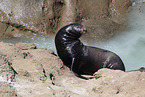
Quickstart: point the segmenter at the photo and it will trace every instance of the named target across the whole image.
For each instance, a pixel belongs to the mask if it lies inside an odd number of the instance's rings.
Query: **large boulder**
[[[28,30],[29,31],[40,33],[46,33],[46,27],[49,28],[50,30],[49,29],[50,33],[52,31],[50,25],[49,26],[47,25],[53,22],[51,20],[54,18],[52,10],[53,6],[53,0],[20,0],[5,0],[0,2],[0,22],[7,25],[7,28],[11,27],[13,28],[9,31],[6,29],[5,32],[12,32],[15,34],[18,34],[15,32],[22,33],[22,31],[25,31],[25,34]],[[16,30],[19,29],[19,31]]]
[[[1,82],[0,91],[0,95],[3,97],[9,97],[7,96],[16,97],[18,96],[23,97],[57,97],[70,97],[68,96],[75,97],[121,97],[144,97],[145,95],[144,88],[145,90],[145,72],[135,71],[128,72],[124,72],[119,70],[101,69],[97,72],[94,74],[94,78],[89,80],[87,80],[81,79],[75,76],[67,67],[63,65],[62,61],[60,60],[58,56],[56,56],[52,50],[41,48],[30,48],[33,46],[32,45],[25,43],[19,43],[15,45],[8,43],[0,43],[0,84]],[[30,49],[23,49],[25,46]],[[27,46],[29,45],[30,47]]]
[[[90,39],[90,41],[95,39],[96,40],[101,40],[108,39],[116,33],[117,31],[122,30],[125,28],[126,24],[126,14],[130,8],[131,4],[130,0],[88,0],[79,0],[78,3],[78,9],[80,16],[82,19],[82,24],[83,24],[87,27],[88,31],[88,34],[85,35],[85,37]]]
[[[125,17],[131,5],[131,4],[130,0],[88,0],[38,0],[4,0],[0,2],[0,23],[1,27],[0,34],[1,37],[9,37],[18,36],[17,33],[22,33],[27,35],[29,31],[32,32],[48,34],[56,32],[62,27],[70,23],[77,22],[84,24],[87,28],[89,33],[86,36],[91,39],[94,38],[101,39],[105,39],[110,37],[118,30],[120,30],[124,28],[126,24],[125,23]]]

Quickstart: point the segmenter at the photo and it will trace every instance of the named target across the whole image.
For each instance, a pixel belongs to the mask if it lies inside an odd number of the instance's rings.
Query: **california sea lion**
[[[116,70],[120,70],[125,71],[125,67],[120,57],[114,53],[110,51],[99,48],[87,46],[83,45],[83,44],[79,39],[83,34],[87,32],[86,28],[82,25],[77,23],[72,23],[74,24],[70,24],[60,29],[56,35],[55,40],[56,49],[58,54],[58,55],[65,65],[71,69],[71,70],[76,76],[81,77],[83,77],[80,75],[92,75],[97,71],[102,68],[108,68]]]

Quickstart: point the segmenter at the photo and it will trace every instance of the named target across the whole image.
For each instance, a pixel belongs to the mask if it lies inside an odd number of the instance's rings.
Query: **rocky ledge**
[[[126,72],[121,71],[117,70],[102,69],[95,73],[94,78],[89,80],[84,80],[77,77],[73,75],[73,73],[66,67],[63,64],[59,57],[54,54],[53,50],[51,50],[43,48],[36,48],[36,46],[32,43],[17,43],[16,45],[8,43],[4,43],[0,42],[0,85],[1,83],[0,90],[0,97],[145,97],[145,72],[136,71]]]

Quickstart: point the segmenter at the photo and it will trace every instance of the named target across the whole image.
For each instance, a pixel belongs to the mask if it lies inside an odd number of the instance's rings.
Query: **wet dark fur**
[[[64,27],[59,30],[55,38],[55,42],[56,48],[58,55],[63,62],[68,67],[73,71],[75,75],[79,76],[83,74],[88,75],[92,75],[97,71],[102,68],[108,68],[116,70],[120,70],[125,71],[125,68],[123,63],[119,56],[110,51],[99,48],[87,46],[83,45],[79,39],[80,38],[82,34],[87,32],[84,26],[77,23],[73,23],[75,24],[71,24]]]

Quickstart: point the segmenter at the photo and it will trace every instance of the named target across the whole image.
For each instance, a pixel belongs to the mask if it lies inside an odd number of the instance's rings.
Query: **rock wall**
[[[66,67],[65,67],[60,59],[55,55],[53,51],[48,49],[42,48],[37,48],[34,44],[30,43],[17,43],[16,45],[8,43],[4,43],[0,42],[0,85],[1,83],[0,90],[0,97],[144,97],[145,95],[144,88],[145,90],[145,72],[136,71],[126,72],[121,71],[117,70],[102,69],[97,72],[94,74],[94,78],[89,80],[84,80],[77,77]]]
[[[116,32],[124,29],[127,24],[126,23],[126,14],[130,8],[131,3],[130,0],[88,0],[78,0],[78,6],[79,12],[82,18],[82,24],[86,26],[88,30],[88,34],[85,35],[85,37],[90,39],[91,40],[101,40],[108,39],[113,36]]]
[[[105,39],[112,36],[116,31],[124,28],[125,26],[125,16],[129,9],[131,4],[130,0],[88,0],[38,0],[4,0],[0,2],[0,36],[3,37],[11,37],[15,36],[15,34],[19,33],[23,33],[27,35],[28,32],[42,33],[45,34],[55,33],[63,26],[73,22],[78,22],[84,24],[87,28],[89,33],[85,36],[91,37],[94,36],[98,36],[95,38],[100,39]]]

